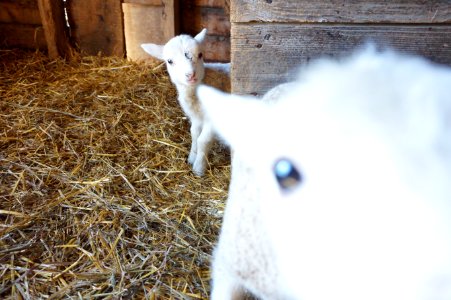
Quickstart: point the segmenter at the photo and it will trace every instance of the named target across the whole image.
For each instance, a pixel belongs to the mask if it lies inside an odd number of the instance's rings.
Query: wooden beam
[[[369,41],[383,48],[395,49],[403,53],[420,55],[438,63],[451,65],[451,25],[434,26],[430,25],[383,25],[327,24],[287,24],[277,23],[273,24],[261,23],[232,23],[232,92],[240,94],[254,94],[261,95],[279,83],[290,81],[296,77],[298,66],[305,65],[310,61],[323,56],[341,57],[348,55],[356,49]]]
[[[231,18],[232,22],[275,22],[288,23],[292,22],[309,23],[404,23],[423,23],[427,24],[434,23],[451,23],[451,2],[448,0],[431,0],[427,1],[421,0],[392,0],[388,1],[374,0],[335,0],[331,1],[319,0],[301,0],[267,1],[242,0],[238,1],[232,1],[231,10]]]
[[[169,39],[173,37],[179,33],[179,0],[163,0],[163,22],[162,26],[165,38]]]
[[[71,49],[67,35],[67,31],[64,12],[63,1],[42,0],[38,0],[38,5],[48,49],[48,56],[53,59],[61,56],[65,58],[70,58],[71,54]]]

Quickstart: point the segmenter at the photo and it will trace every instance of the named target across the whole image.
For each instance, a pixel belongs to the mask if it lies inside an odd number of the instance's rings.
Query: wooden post
[[[169,40],[171,38],[178,34],[179,28],[178,4],[178,0],[163,0],[163,23],[162,25],[164,33],[165,38]]]
[[[38,5],[42,23],[43,25],[45,37],[47,43],[48,53],[49,57],[53,59],[61,56],[65,58],[70,58],[72,52],[67,35],[64,10],[63,1],[42,0],[38,0]]]

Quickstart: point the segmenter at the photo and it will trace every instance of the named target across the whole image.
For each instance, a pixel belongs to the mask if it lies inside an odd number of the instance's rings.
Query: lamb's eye
[[[167,60],[168,64],[172,65],[173,64],[173,60],[171,59],[169,59]]]
[[[191,60],[191,56],[190,56],[189,52],[185,52],[184,54],[187,59]]]
[[[200,60],[203,56],[203,54],[201,53],[200,54],[199,52],[198,57]]]
[[[277,161],[274,166],[274,174],[281,189],[286,190],[290,190],[302,183],[303,178],[300,172],[294,165],[290,160],[282,158]]]

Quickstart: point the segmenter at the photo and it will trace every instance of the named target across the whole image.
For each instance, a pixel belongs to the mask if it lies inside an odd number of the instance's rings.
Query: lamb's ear
[[[144,43],[146,44],[141,44],[142,49],[143,48],[145,52],[158,59],[163,60],[164,60],[163,55],[163,48],[164,46],[151,43]]]
[[[226,142],[234,148],[239,148],[245,151],[248,148],[254,148],[256,140],[260,138],[260,133],[264,132],[264,125],[266,122],[267,110],[261,102],[254,97],[248,96],[242,96],[224,93],[214,88],[204,85],[200,85],[197,90],[198,97],[205,114],[206,119],[210,121],[216,133]]]
[[[203,43],[203,42],[205,39],[207,33],[207,29],[205,28],[195,36],[194,39],[198,41],[199,43]]]

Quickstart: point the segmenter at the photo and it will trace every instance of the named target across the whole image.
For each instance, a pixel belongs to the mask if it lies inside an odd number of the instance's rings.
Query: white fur
[[[215,129],[231,146],[234,152],[230,190],[219,241],[214,253],[212,270],[213,282],[212,299],[235,299],[248,290],[260,299],[345,300],[375,299],[444,300],[451,298],[451,69],[434,65],[419,58],[406,57],[388,51],[382,53],[368,50],[342,61],[321,60],[300,73],[295,85],[280,93],[278,101],[271,104],[248,97],[229,95],[201,85],[198,90],[199,97]],[[274,163],[285,157],[301,172],[303,180],[292,190],[284,190],[274,176]]]
[[[203,58],[204,54],[204,42],[207,30],[204,29],[194,37],[187,35],[180,35],[173,38],[164,45],[158,45],[149,43],[140,45],[146,52],[158,59],[165,61],[171,80],[177,88],[178,94],[178,101],[191,123],[191,128],[190,130],[192,141],[191,149],[188,158],[188,162],[193,165],[193,172],[199,176],[203,175],[207,164],[207,156],[212,143],[214,139],[214,134],[210,124],[204,120],[203,114],[198,100],[196,94],[196,88],[203,80],[205,75],[209,83],[217,87],[224,89],[223,85],[230,84],[230,80],[223,80],[228,75],[222,75],[218,72],[209,70],[205,70]],[[230,73],[230,64],[212,63],[207,63],[206,66],[227,74]]]

